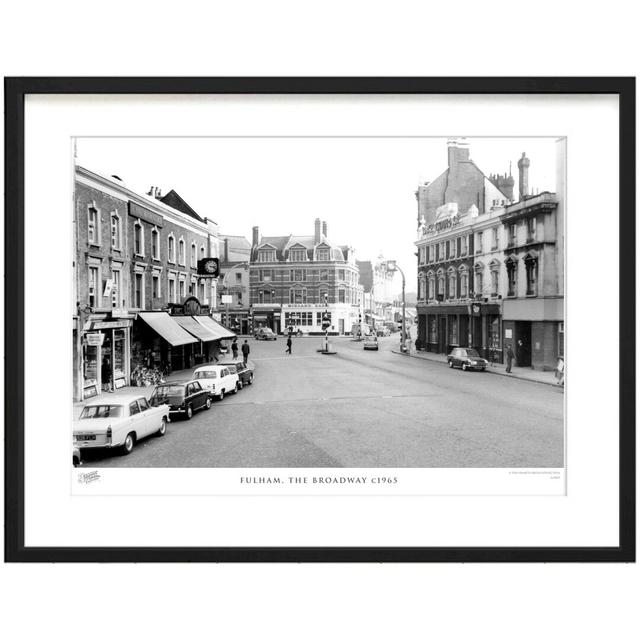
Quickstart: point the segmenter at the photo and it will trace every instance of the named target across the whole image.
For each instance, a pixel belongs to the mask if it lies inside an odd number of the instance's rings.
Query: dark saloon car
[[[164,404],[169,404],[170,408],[170,416],[173,417],[180,415],[184,416],[187,420],[191,418],[194,412],[201,408],[208,409],[211,407],[211,398],[208,390],[203,388],[198,381],[190,381],[186,382],[176,382],[164,383],[156,386],[150,399],[151,406],[158,406]]]
[[[475,370],[484,371],[489,363],[486,359],[482,358],[474,348],[454,348],[447,357],[447,361],[450,368],[457,367],[461,367],[463,371],[470,370]]]
[[[256,330],[254,336],[256,340],[275,340],[278,338],[271,328],[267,327],[261,327]]]
[[[252,384],[253,380],[253,369],[250,365],[246,365],[242,362],[234,362],[227,365],[231,373],[237,373],[239,380],[238,384],[239,384],[241,388],[246,385]]]

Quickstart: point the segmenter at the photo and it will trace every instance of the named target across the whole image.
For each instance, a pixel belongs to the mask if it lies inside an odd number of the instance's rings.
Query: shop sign
[[[87,346],[102,346],[104,339],[104,333],[98,332],[93,333],[88,333],[85,335],[86,341]]]
[[[512,339],[512,329],[505,329],[505,339]]]
[[[122,387],[126,386],[126,381],[124,377],[120,377],[115,379],[115,388],[118,389],[122,388]]]
[[[221,296],[221,300],[222,304],[232,304],[233,300],[233,296],[231,295],[226,295],[226,294]]]
[[[97,396],[98,394],[97,383],[95,383],[88,386],[85,386],[83,392],[83,398],[86,399]]]
[[[112,317],[116,318],[117,317],[126,317],[128,314],[127,310],[128,309],[115,307],[111,309],[111,313]]]
[[[118,321],[92,322],[92,329],[96,330],[99,329],[109,329],[126,328],[130,326],[129,320],[122,320]]]

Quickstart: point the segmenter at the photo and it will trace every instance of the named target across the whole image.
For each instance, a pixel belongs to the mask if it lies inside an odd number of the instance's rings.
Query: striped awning
[[[236,334],[224,327],[209,316],[192,316],[196,321],[213,333],[217,337],[214,339],[228,339],[237,337]]]
[[[185,330],[203,342],[210,342],[219,339],[215,333],[205,326],[197,321],[191,316],[173,316],[173,320],[179,324]]]
[[[141,312],[137,315],[143,320],[157,333],[174,347],[198,342],[198,340],[185,330],[170,316],[165,312]]]

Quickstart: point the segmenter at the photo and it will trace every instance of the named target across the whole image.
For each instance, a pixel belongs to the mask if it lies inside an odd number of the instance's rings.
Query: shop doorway
[[[438,344],[438,353],[446,353],[446,341],[447,337],[446,333],[447,327],[446,317],[442,315],[439,319]]]
[[[515,322],[515,344],[516,366],[527,367],[531,367],[531,342],[532,322]]]

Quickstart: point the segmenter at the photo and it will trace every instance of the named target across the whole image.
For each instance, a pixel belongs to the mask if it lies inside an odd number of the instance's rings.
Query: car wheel
[[[191,404],[189,404],[186,409],[186,413],[185,416],[186,420],[190,420],[192,418],[193,414],[193,409]]]
[[[239,380],[238,385],[238,389],[241,390],[243,388],[244,384],[242,380]]]
[[[132,431],[126,435],[122,448],[123,455],[127,455],[131,453],[134,447],[135,441],[135,435]]]
[[[164,415],[161,422],[161,426],[157,432],[157,436],[161,437],[165,435],[166,433],[167,423],[166,418]]]
[[[222,401],[224,398],[224,389],[221,389],[219,396],[219,400]]]
[[[237,382],[233,392],[235,395],[241,388],[241,383],[239,382]]]
[[[251,373],[248,380],[248,384],[251,385],[253,381],[253,374]]]
[[[448,363],[449,368],[453,368],[454,364],[453,366],[453,361],[451,360],[449,360]]]
[[[208,410],[210,409],[211,405],[211,398],[209,397],[207,397],[205,404],[205,409]]]
[[[468,368],[466,363],[463,363],[462,365],[462,369],[463,371],[467,371]]]

